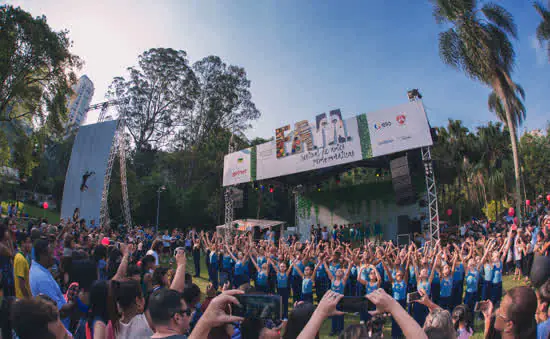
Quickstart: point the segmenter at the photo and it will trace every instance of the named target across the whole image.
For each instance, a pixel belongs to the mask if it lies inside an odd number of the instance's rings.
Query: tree
[[[526,110],[523,101],[525,98],[525,93],[523,89],[519,84],[515,84],[514,92],[508,94],[512,118],[512,126],[508,126],[505,107],[499,96],[493,91],[489,94],[488,103],[489,111],[495,113],[498,119],[507,125],[508,127],[514,134],[513,136],[517,138],[516,132],[518,128],[526,118]]]
[[[511,14],[502,7],[493,3],[485,3],[479,9],[478,2],[469,0],[432,0],[434,7],[434,15],[437,23],[442,23],[450,25],[449,29],[439,34],[439,47],[440,55],[444,63],[463,72],[469,77],[483,83],[492,88],[496,95],[500,99],[505,112],[507,125],[512,129],[514,125],[512,94],[518,91],[516,85],[511,79],[511,75],[515,59],[515,52],[509,37],[517,38],[517,29]],[[516,209],[518,216],[521,209],[519,158],[514,129],[510,135],[514,164],[516,194],[515,195]]]
[[[542,46],[546,41],[546,46],[548,54],[549,62],[550,60],[550,11],[543,6],[540,2],[534,2],[534,6],[538,14],[541,16],[542,20],[538,26],[536,32],[537,38]]]
[[[129,75],[127,79],[123,77],[115,77],[109,89],[108,97],[112,99],[118,99],[126,103],[119,106],[119,112],[126,121],[126,125],[138,152],[151,147],[159,147],[164,145],[175,132],[178,121],[184,120],[184,116],[192,109],[198,94],[197,80],[188,63],[186,52],[167,48],[154,48],[143,53],[138,59],[139,68],[132,67],[128,68]]]
[[[31,14],[18,7],[3,4],[0,8],[0,48],[2,52],[0,58],[0,121],[10,121],[24,119],[30,121],[35,118],[43,118],[48,114],[44,109],[45,104],[56,96],[59,90],[63,90],[62,97],[70,93],[70,84],[76,82],[74,71],[81,67],[81,60],[68,50],[73,45],[68,36],[68,31],[53,31],[47,23],[45,16],[33,18]]]
[[[7,166],[9,165],[9,162],[11,158],[10,146],[6,135],[2,129],[0,129],[0,167]]]
[[[201,144],[216,131],[221,128],[234,132],[243,132],[250,127],[250,121],[260,118],[260,113],[253,102],[250,91],[250,82],[247,78],[244,68],[226,64],[218,56],[208,56],[197,62],[192,66],[199,86],[199,92],[192,111],[185,115],[181,122],[182,128],[177,137],[179,148],[186,149]]]

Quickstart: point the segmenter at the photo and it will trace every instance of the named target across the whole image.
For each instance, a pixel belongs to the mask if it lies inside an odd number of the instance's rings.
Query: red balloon
[[[550,201],[550,194],[546,196],[547,201]]]
[[[525,202],[527,206],[530,206],[530,200],[526,200],[526,202]]]
[[[519,222],[517,217],[514,217],[514,224],[516,224],[516,226]]]
[[[43,206],[44,209],[48,209],[49,206],[47,202],[45,202],[44,201]]]
[[[508,211],[508,215],[511,217],[513,217],[515,215],[515,211],[513,207],[510,207]]]
[[[448,209],[447,211],[447,215],[450,216],[452,215],[452,209]]]

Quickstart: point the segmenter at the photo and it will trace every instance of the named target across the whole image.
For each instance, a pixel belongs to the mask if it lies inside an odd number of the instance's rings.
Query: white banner
[[[283,137],[280,135],[281,129],[276,130],[279,137],[273,141],[266,143],[257,146],[257,175],[255,179],[259,180],[323,168],[357,161],[362,159],[362,154],[357,122],[355,117],[342,121],[340,111],[331,111],[328,118],[326,114],[318,115],[314,124],[304,121],[297,123],[294,130],[285,129]],[[307,136],[301,135],[299,130],[308,132]],[[282,149],[284,143],[284,155]]]
[[[406,150],[429,146],[433,144],[431,137],[429,125],[423,108],[421,102],[412,102],[398,106],[374,112],[368,113],[367,116],[372,152],[373,157],[381,156]]]
[[[251,147],[246,149],[229,154],[224,157],[224,165],[223,186],[235,185],[237,184],[251,181]]]

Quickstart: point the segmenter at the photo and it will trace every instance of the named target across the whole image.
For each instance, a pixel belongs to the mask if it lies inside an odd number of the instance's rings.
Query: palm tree
[[[534,6],[536,10],[541,17],[542,21],[538,26],[536,32],[537,38],[542,45],[546,40],[549,60],[550,62],[550,10],[546,9],[540,2],[534,2]]]
[[[525,100],[525,93],[523,89],[519,84],[515,84],[515,93],[508,93],[511,108],[512,120],[512,125],[510,126],[507,124],[506,113],[504,106],[502,102],[498,96],[494,91],[491,92],[488,99],[488,105],[489,111],[493,112],[497,117],[500,121],[507,125],[511,133],[517,138],[518,136],[516,135],[518,126],[522,124],[526,117],[526,110],[522,100]]]
[[[514,125],[512,94],[518,91],[517,87],[511,78],[515,57],[515,52],[509,37],[517,39],[517,29],[511,14],[502,7],[490,2],[480,5],[477,1],[467,0],[433,0],[435,22],[450,25],[449,29],[439,34],[439,51],[443,62],[463,72],[469,77],[483,83],[492,88],[496,95],[500,100],[504,110],[508,127]],[[515,194],[516,208],[518,215],[521,207],[520,194],[520,183],[519,160],[515,135],[510,134],[514,164],[516,190]]]

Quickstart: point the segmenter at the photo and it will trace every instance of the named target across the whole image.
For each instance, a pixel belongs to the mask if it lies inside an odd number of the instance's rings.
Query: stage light
[[[318,185],[317,183],[317,191],[320,192],[322,187],[323,186],[319,183]]]
[[[273,185],[269,185],[269,192],[272,193],[274,192],[274,189]]]
[[[260,189],[263,191],[265,187],[263,184],[260,186]]]
[[[253,184],[254,189],[257,191],[259,188],[257,183],[255,181]]]
[[[340,184],[340,177],[341,176],[337,175],[334,177],[335,181],[336,184]]]
[[[382,169],[380,168],[379,167],[376,171],[376,177],[379,177],[383,175]]]

